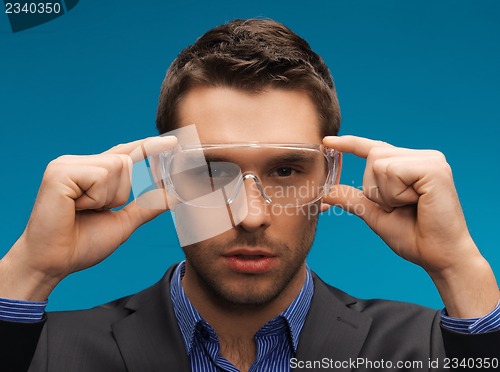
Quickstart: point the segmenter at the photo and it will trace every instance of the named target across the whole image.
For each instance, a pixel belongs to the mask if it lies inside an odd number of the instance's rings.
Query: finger
[[[415,159],[401,159],[390,164],[389,172],[402,183],[407,185],[411,185],[415,192],[420,196],[431,191],[432,188],[447,189],[453,184],[453,178],[451,168],[444,158],[439,156],[434,157],[430,156],[425,158]]]
[[[110,208],[115,208],[124,205],[130,198],[132,182],[131,172],[124,170],[121,173],[117,188],[113,196],[113,200],[106,206]],[[166,201],[162,193],[151,193],[151,189],[143,194],[139,193],[140,197],[136,195],[135,202],[139,204],[142,208],[163,209],[168,208]],[[163,184],[156,179],[155,171],[151,167],[149,170],[150,174],[153,178],[156,189],[163,189]],[[152,161],[159,157],[151,157],[150,165],[152,165]],[[149,182],[149,178],[144,181]]]
[[[155,137],[150,137],[128,143],[117,145],[101,154],[121,154],[130,156],[133,162],[144,161],[147,157],[157,155],[162,152],[171,149],[178,142],[175,136],[157,136]]]
[[[134,202],[118,211],[106,211],[90,216],[87,214],[82,214],[81,217],[86,218],[91,217],[98,225],[107,226],[116,226],[111,231],[101,231],[105,236],[99,236],[99,232],[96,236],[87,236],[91,244],[88,250],[98,250],[100,255],[106,257],[129,238],[137,228],[156,217],[168,209],[157,209],[149,208],[143,209]],[[156,193],[165,192],[162,190],[155,190]]]
[[[404,177],[408,171],[412,172],[412,169],[415,169],[415,163],[420,161],[414,157],[401,157],[397,158],[393,158],[379,159],[373,162],[373,173],[375,177],[382,204],[385,210],[389,209],[417,203],[420,195],[413,189],[413,185],[415,178],[409,179],[408,177]]]
[[[95,155],[65,155],[61,156],[53,161],[58,164],[76,166],[83,165],[87,165],[103,167],[111,169],[115,167],[122,167],[127,165],[129,161],[129,156],[121,154],[99,154]]]
[[[383,193],[381,193],[381,189],[386,187],[385,183],[387,180],[383,177],[378,176],[386,170],[380,167],[375,168],[374,165],[378,159],[371,155],[375,152],[380,152],[375,150],[377,149],[372,149],[370,154],[367,159],[366,165],[363,177],[362,190],[363,194],[370,200],[378,204],[387,212],[392,212],[392,207],[386,201]]]
[[[110,188],[111,196],[112,196],[110,200],[106,206],[108,208],[116,208],[122,206],[127,203],[129,199],[131,191],[131,180],[130,171],[128,167],[123,169],[118,176],[112,179],[112,185]]]
[[[135,199],[135,204],[139,207],[143,209],[147,209],[168,210],[169,208],[168,198],[166,190],[164,188],[151,190],[143,194]]]
[[[379,186],[380,181],[375,174],[373,166],[373,160],[370,158],[368,158],[363,177],[362,187],[362,191],[365,196],[372,201],[384,207],[385,203],[380,193]]]
[[[94,188],[92,196],[98,197],[99,202],[89,200],[89,198],[85,196],[78,202],[78,208],[90,208],[90,206],[99,205],[99,207],[90,209],[107,208],[115,208],[123,205],[128,201],[130,194],[132,171],[132,162],[137,162],[142,161],[149,157],[152,159],[162,151],[166,151],[175,145],[178,140],[172,136],[165,136],[163,137],[152,137],[117,146],[99,155],[77,156],[64,156],[56,160],[60,164],[65,164],[74,167],[85,165],[94,166],[99,166],[108,170],[111,175],[108,179],[107,195],[104,202],[104,205],[100,205],[103,199],[101,187]],[[165,202],[160,203],[154,204],[165,206]]]
[[[56,165],[60,170],[60,172],[66,172],[68,175],[71,174],[70,169],[75,169],[87,166],[100,168],[108,172],[105,203],[101,208],[112,208],[120,206],[127,202],[130,191],[130,171],[131,161],[129,155],[108,154],[103,155],[95,155],[81,156],[65,155],[55,160],[52,165]],[[87,202],[82,202],[87,199],[84,196],[78,205],[80,209]],[[80,184],[84,181],[80,176],[79,182]]]
[[[382,215],[386,213],[380,205],[368,199],[364,194],[362,190],[346,185],[334,185],[331,190],[330,193],[323,198],[322,202],[334,206],[339,207],[348,212],[356,215],[364,220],[372,228],[376,226],[378,218]]]
[[[131,162],[136,163],[135,166],[143,167],[150,176],[144,181],[148,182],[152,178],[157,188],[162,188],[162,183],[159,182],[160,179],[157,165],[160,153],[170,150],[177,142],[176,137],[170,136],[161,136],[159,137],[153,137],[140,141],[135,141],[130,147],[128,143],[120,149],[114,149],[117,151],[130,151],[128,155]],[[160,197],[152,197],[157,194],[149,191],[147,196],[136,198],[136,202],[144,208],[158,209],[167,208],[166,198]],[[130,164],[128,181],[124,179],[117,195],[118,200],[116,201],[117,205],[130,195],[130,187],[132,183],[132,173],[133,165]],[[146,164],[141,164],[140,162],[147,160],[150,161]]]
[[[75,200],[75,209],[78,210],[99,209],[104,208],[109,201],[108,191],[109,187],[110,173],[104,168],[84,165],[73,169],[67,172],[67,174],[72,180],[68,186],[74,191],[74,196],[71,197]]]
[[[359,217],[397,253],[397,247],[406,246],[412,238],[401,232],[413,228],[413,222],[416,217],[416,206],[411,206],[398,208],[390,213],[385,212],[380,205],[371,201],[365,196],[361,190],[345,185],[335,185],[330,192],[322,201],[327,202],[332,205],[339,207]],[[398,221],[398,227],[395,228],[394,221]]]
[[[145,223],[153,219],[168,210],[168,205],[165,189],[156,189],[148,192],[142,195],[134,202],[130,203],[120,211],[114,212],[116,216],[120,221],[123,231],[125,237],[128,238],[134,231]]]
[[[326,212],[331,206],[330,204],[322,202],[320,205],[320,212]]]
[[[103,162],[103,166],[108,172],[107,182],[105,186],[107,189],[107,196],[104,208],[110,208],[117,207],[126,203],[127,199],[123,200],[123,191],[118,195],[119,190],[125,187],[130,188],[129,173],[130,160],[128,159],[126,155],[107,155],[107,162]]]
[[[385,142],[365,138],[356,136],[348,135],[343,136],[330,136],[324,137],[323,142],[326,145],[333,148],[339,152],[350,153],[362,158],[367,158],[370,152],[374,148],[382,147],[389,148],[395,147]]]

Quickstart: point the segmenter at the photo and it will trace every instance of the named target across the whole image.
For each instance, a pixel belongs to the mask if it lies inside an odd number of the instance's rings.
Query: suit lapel
[[[357,300],[339,291],[334,295],[334,289],[330,288],[314,274],[315,289],[310,309],[300,336],[296,358],[300,361],[321,361],[324,357],[336,361],[348,361],[357,358],[370,328],[372,320],[370,316],[352,310],[347,306],[354,304]]]
[[[126,306],[132,313],[112,325],[112,331],[129,372],[158,371],[190,371],[189,363],[181,334],[179,330],[171,302],[169,284],[174,267],[171,267],[160,282],[130,298]]]

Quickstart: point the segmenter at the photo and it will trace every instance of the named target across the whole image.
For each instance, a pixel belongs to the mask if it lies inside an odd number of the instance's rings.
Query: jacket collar
[[[190,366],[185,349],[182,337],[174,314],[170,296],[170,280],[176,265],[173,265],[166,273],[160,281],[151,287],[132,296],[124,306],[132,312],[128,316],[112,324],[112,331],[129,372],[160,371],[174,370],[179,371],[190,371]]]
[[[339,290],[325,284],[317,275],[313,275],[315,288],[310,310],[307,316],[299,341],[296,357],[297,361],[320,361],[324,358],[335,361],[346,361],[357,358],[366,338],[373,319],[367,315],[350,309],[359,301]]]

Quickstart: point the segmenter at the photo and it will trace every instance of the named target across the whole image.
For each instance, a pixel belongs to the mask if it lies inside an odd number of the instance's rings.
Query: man
[[[202,145],[221,144],[208,160],[212,191],[231,168],[215,168],[213,164],[237,164],[244,187],[246,214],[238,221],[232,211],[232,228],[206,240],[182,245],[187,260],[170,268],[161,282],[139,293],[90,310],[44,314],[45,299],[65,276],[103,261],[141,225],[165,211],[131,203],[119,211],[109,210],[127,203],[130,187],[129,171],[138,148],[155,153],[174,148],[177,140],[170,136],[119,145],[99,155],[61,157],[48,165],[27,229],[0,263],[0,293],[3,309],[0,327],[2,361],[12,370],[51,371],[278,371],[294,369],[351,369],[440,370],[457,366],[471,356],[475,367],[494,367],[499,354],[499,293],[494,274],[469,235],[453,183],[450,168],[440,152],[396,148],[386,143],[352,136],[337,137],[340,117],[334,86],[327,68],[306,42],[284,26],[269,20],[234,21],[209,31],[179,55],[168,71],[161,90],[157,121],[160,134],[195,124]],[[423,267],[433,280],[447,309],[442,313],[414,305],[387,301],[360,301],[322,282],[304,263],[313,240],[319,210],[324,210],[334,204],[359,215],[398,255]],[[328,160],[321,145],[368,159],[362,190],[339,184],[338,175],[324,170],[334,170],[335,153]],[[200,192],[197,185],[168,176],[178,203],[195,204]],[[311,180],[304,196],[294,197],[292,208],[276,192],[279,185],[303,185],[300,180]],[[318,169],[329,175],[332,185],[325,194],[312,183]],[[270,154],[285,149],[302,151],[276,160]],[[232,209],[231,196],[224,196],[224,209]],[[303,156],[308,148],[319,156]]]

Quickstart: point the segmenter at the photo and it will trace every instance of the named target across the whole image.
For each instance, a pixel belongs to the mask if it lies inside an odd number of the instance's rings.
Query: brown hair
[[[192,45],[183,50],[173,62],[167,72],[161,88],[157,113],[156,124],[160,134],[177,128],[176,108],[179,102],[192,86],[221,86],[245,90],[257,93],[268,87],[287,89],[297,89],[306,91],[316,105],[320,119],[322,135],[337,135],[340,125],[340,111],[333,80],[326,65],[320,56],[311,50],[307,42],[285,26],[275,21],[267,19],[251,19],[247,20],[235,20],[210,30],[202,36]]]

